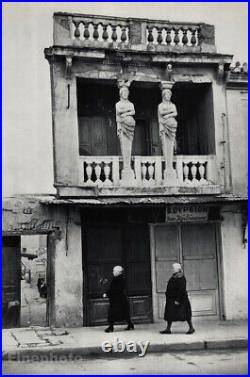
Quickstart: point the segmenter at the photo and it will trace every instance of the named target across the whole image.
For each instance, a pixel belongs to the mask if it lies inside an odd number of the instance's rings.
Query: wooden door
[[[154,297],[154,307],[155,319],[163,318],[164,309],[165,303],[165,293],[168,280],[172,273],[172,264],[178,262],[179,262],[180,256],[179,258],[180,253],[179,246],[180,246],[178,234],[178,229],[176,225],[167,225],[164,224],[160,225],[156,225],[154,228],[154,256],[155,274],[154,278],[155,282]]]
[[[122,232],[119,226],[92,225],[87,227],[86,240],[87,254],[84,259],[85,270],[83,272],[85,279],[85,286],[84,293],[87,300],[85,300],[87,310],[85,320],[85,324],[90,325],[96,325],[106,323],[108,311],[108,300],[102,298],[103,293],[105,293],[109,285],[112,278],[112,270],[115,265],[122,265]]]
[[[2,308],[3,328],[19,327],[20,323],[21,293],[21,237],[12,236],[10,237],[2,237],[2,283],[3,295]]]
[[[132,155],[140,156],[144,156],[149,155],[149,129],[148,122],[144,119],[136,119],[136,124],[134,137],[132,147]]]
[[[193,316],[210,316],[219,317],[219,296],[218,283],[217,260],[216,230],[214,224],[164,224],[153,226],[152,237],[152,264],[153,287],[154,319],[163,318],[165,302],[165,294],[167,283],[172,274],[172,264],[176,262],[182,263],[187,282],[187,287],[192,307]]]
[[[210,315],[219,316],[218,280],[216,250],[216,234],[214,224],[190,224],[181,226],[183,265],[186,277],[187,277],[187,288],[192,304],[193,316],[203,316]]]
[[[138,322],[148,322],[152,320],[151,289],[150,260],[149,238],[147,226],[134,224],[130,226],[117,224],[97,225],[87,225],[85,240],[86,244],[86,255],[83,255],[84,277],[84,300],[87,310],[84,323],[86,325],[99,325],[107,323],[107,319],[109,303],[108,299],[102,298],[103,293],[105,293],[112,279],[112,270],[115,265],[121,265],[125,267],[126,288],[130,303],[131,315],[132,319]]]
[[[91,156],[107,155],[108,151],[107,150],[107,133],[105,121],[104,117],[79,117],[79,151],[80,155],[86,155],[84,156],[93,155]]]
[[[149,233],[148,226],[143,224],[131,224],[125,229],[124,240],[124,263],[126,274],[126,286],[130,301],[131,318],[137,322],[148,322],[152,320],[152,304],[151,293],[152,289],[151,280],[150,247],[149,240]]]

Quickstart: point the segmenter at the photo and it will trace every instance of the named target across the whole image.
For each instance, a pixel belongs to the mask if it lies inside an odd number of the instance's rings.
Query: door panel
[[[188,224],[186,225],[182,225],[182,231],[183,253],[183,257],[192,257],[196,259],[200,257],[203,259],[207,257],[210,258],[212,257],[215,258],[216,252],[216,246],[214,224]]]
[[[113,227],[102,225],[104,226],[96,226],[92,225],[94,226],[89,227],[87,233],[87,244],[88,250],[92,250],[88,254],[88,263],[114,263],[119,264],[122,260],[122,233],[121,229],[117,226],[111,226]]]
[[[174,225],[168,225],[164,226],[160,225],[158,227],[158,224],[155,228],[155,232],[156,252],[156,257],[158,261],[160,257],[169,260],[177,260],[178,258],[178,238],[177,227]]]
[[[168,280],[172,273],[172,264],[178,261],[179,248],[178,235],[178,231],[176,225],[156,225],[155,228],[155,252],[156,274],[156,289],[157,293],[162,293],[166,291],[166,285]]]
[[[80,155],[91,155],[96,156],[103,155],[107,155],[108,152],[107,147],[107,131],[104,117],[79,117],[79,151]]]
[[[151,296],[138,296],[134,297],[130,297],[129,299],[130,303],[130,311],[132,320],[136,321],[137,322],[150,322],[152,314],[151,300]]]
[[[21,237],[10,236],[12,237],[2,237],[2,287],[3,291],[2,304],[2,313],[3,327],[6,328],[18,327],[20,324],[21,293]]]
[[[218,303],[218,281],[217,270],[215,229],[214,224],[188,224],[181,227],[183,258],[183,265],[186,277],[187,277],[187,290],[189,291],[191,303],[192,305],[193,315],[218,315],[217,305]]]
[[[106,291],[112,278],[112,270],[115,265],[121,265],[125,267],[126,288],[130,303],[131,309],[131,317],[138,322],[148,322],[152,320],[151,287],[150,251],[149,244],[148,226],[141,224],[119,225],[118,224],[103,225],[88,225],[87,230],[87,254],[85,258],[85,263],[87,274],[85,294],[88,308],[87,325],[95,325],[107,323],[108,300],[102,298],[103,293]]]
[[[151,281],[150,276],[151,274],[150,265],[148,266],[144,263],[138,263],[132,262],[134,263],[128,263],[127,266],[126,270],[127,286],[127,291],[131,294],[137,295],[146,293],[151,291]]]
[[[211,290],[213,291],[193,291],[189,292],[189,297],[191,302],[192,308],[193,316],[218,316],[218,295],[216,290]]]
[[[148,123],[146,120],[140,119],[136,119],[136,124],[134,137],[132,147],[132,155],[144,156],[149,154],[149,130]]]
[[[216,233],[214,224],[175,224],[167,225],[154,225],[154,254],[155,276],[154,298],[155,318],[163,318],[165,303],[165,293],[167,282],[172,274],[172,263],[182,261],[184,271],[187,281],[187,288],[191,303],[194,316],[212,315],[218,317],[219,313],[218,272],[217,274],[216,246]]]

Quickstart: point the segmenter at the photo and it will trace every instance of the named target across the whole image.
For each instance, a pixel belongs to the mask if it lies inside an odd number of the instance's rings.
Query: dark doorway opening
[[[3,297],[2,308],[3,328],[27,327],[32,326],[47,326],[48,322],[48,311],[49,295],[47,291],[48,274],[47,265],[47,235],[23,235],[21,236],[4,236],[2,239],[2,258],[3,266],[2,281]]]

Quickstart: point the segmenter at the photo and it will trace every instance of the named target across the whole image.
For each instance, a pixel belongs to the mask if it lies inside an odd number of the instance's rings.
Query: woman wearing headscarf
[[[171,277],[168,282],[166,292],[166,302],[165,309],[164,318],[167,322],[167,328],[159,333],[164,334],[171,334],[171,328],[172,322],[179,321],[187,321],[189,328],[186,334],[193,334],[195,331],[191,320],[192,316],[191,306],[186,289],[186,279],[183,273],[182,266],[178,263],[174,263],[172,267],[173,273]]]
[[[129,304],[127,296],[125,290],[125,279],[123,273],[124,269],[120,266],[115,266],[113,269],[113,278],[111,282],[110,286],[107,292],[102,296],[109,297],[110,304],[109,309],[108,316],[108,320],[109,326],[105,330],[105,332],[113,332],[115,322],[119,322],[125,320],[128,325],[126,330],[133,330],[134,326],[131,320],[130,315]]]

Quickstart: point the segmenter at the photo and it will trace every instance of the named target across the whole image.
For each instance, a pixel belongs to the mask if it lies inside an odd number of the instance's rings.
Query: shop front
[[[144,323],[162,320],[164,311],[165,293],[167,282],[171,275],[171,267],[173,263],[178,262],[182,264],[187,280],[187,288],[191,302],[194,316],[216,318],[220,318],[220,287],[219,283],[220,271],[218,265],[220,257],[219,252],[219,220],[214,220],[215,212],[203,206],[191,206],[160,208],[114,209],[90,210],[82,214],[83,264],[83,301],[86,308],[84,319],[84,326],[101,325],[107,323],[108,299],[102,297],[107,289],[112,278],[112,270],[115,265],[121,265],[125,268],[126,288],[130,303],[131,314],[134,321],[138,323]]]

